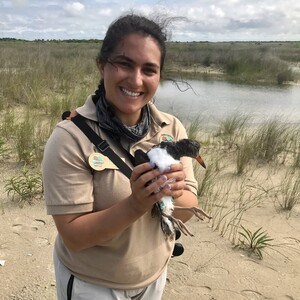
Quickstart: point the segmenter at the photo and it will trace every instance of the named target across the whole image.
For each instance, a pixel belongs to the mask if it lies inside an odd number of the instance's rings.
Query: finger
[[[168,196],[172,196],[173,194],[174,193],[178,191],[183,191],[186,187],[186,185],[184,181],[180,182],[178,182],[171,184],[166,184],[164,187],[164,193],[168,195]]]
[[[132,172],[130,180],[135,181],[143,174],[153,169],[153,164],[149,163],[144,163],[134,167],[134,168]]]
[[[178,172],[167,173],[165,174],[168,178],[168,180],[179,181],[184,181],[186,177],[185,173],[183,171],[180,171]]]
[[[147,194],[149,195],[153,193],[157,194],[158,193],[163,189],[166,183],[167,179],[168,178],[164,175],[158,177],[154,180],[148,185],[145,188]]]
[[[172,172],[182,171],[183,169],[183,164],[181,163],[177,163],[175,164],[171,164],[170,166],[169,173]]]

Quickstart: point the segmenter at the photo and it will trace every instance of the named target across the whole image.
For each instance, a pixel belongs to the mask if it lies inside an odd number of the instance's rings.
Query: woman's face
[[[112,107],[117,117],[127,126],[132,126],[136,124],[140,121],[141,109],[146,104],[153,98],[158,86],[160,78],[160,65],[161,53],[156,41],[152,37],[134,33],[126,36],[122,39],[111,56],[108,62],[99,66],[102,78],[104,82],[106,93],[106,99]]]

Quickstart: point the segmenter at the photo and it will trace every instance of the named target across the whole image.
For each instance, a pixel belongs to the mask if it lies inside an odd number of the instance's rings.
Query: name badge
[[[118,169],[118,167],[106,156],[100,153],[94,152],[96,153],[92,153],[89,157],[89,164],[91,168],[97,171],[101,171],[105,169]],[[125,161],[124,157],[123,159],[122,157],[121,159]]]

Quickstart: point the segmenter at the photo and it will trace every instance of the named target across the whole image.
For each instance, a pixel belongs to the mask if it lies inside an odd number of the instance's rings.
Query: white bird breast
[[[159,169],[162,172],[164,172],[170,165],[175,163],[179,163],[179,161],[174,159],[171,155],[168,154],[165,148],[161,148],[157,147],[158,148],[152,148],[147,154],[151,162],[155,163],[155,164]]]

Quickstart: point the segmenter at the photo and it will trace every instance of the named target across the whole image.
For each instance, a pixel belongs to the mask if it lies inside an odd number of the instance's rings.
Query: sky
[[[216,1],[202,0],[191,1],[187,0],[180,1],[176,0],[137,1],[131,0],[84,0],[72,1],[50,0],[0,0],[0,38],[6,37],[31,40],[38,39],[103,39],[110,23],[119,16],[131,10],[147,16],[165,16],[173,20],[169,27],[171,41],[209,41],[213,42],[222,41],[300,41],[300,0],[220,0]]]

